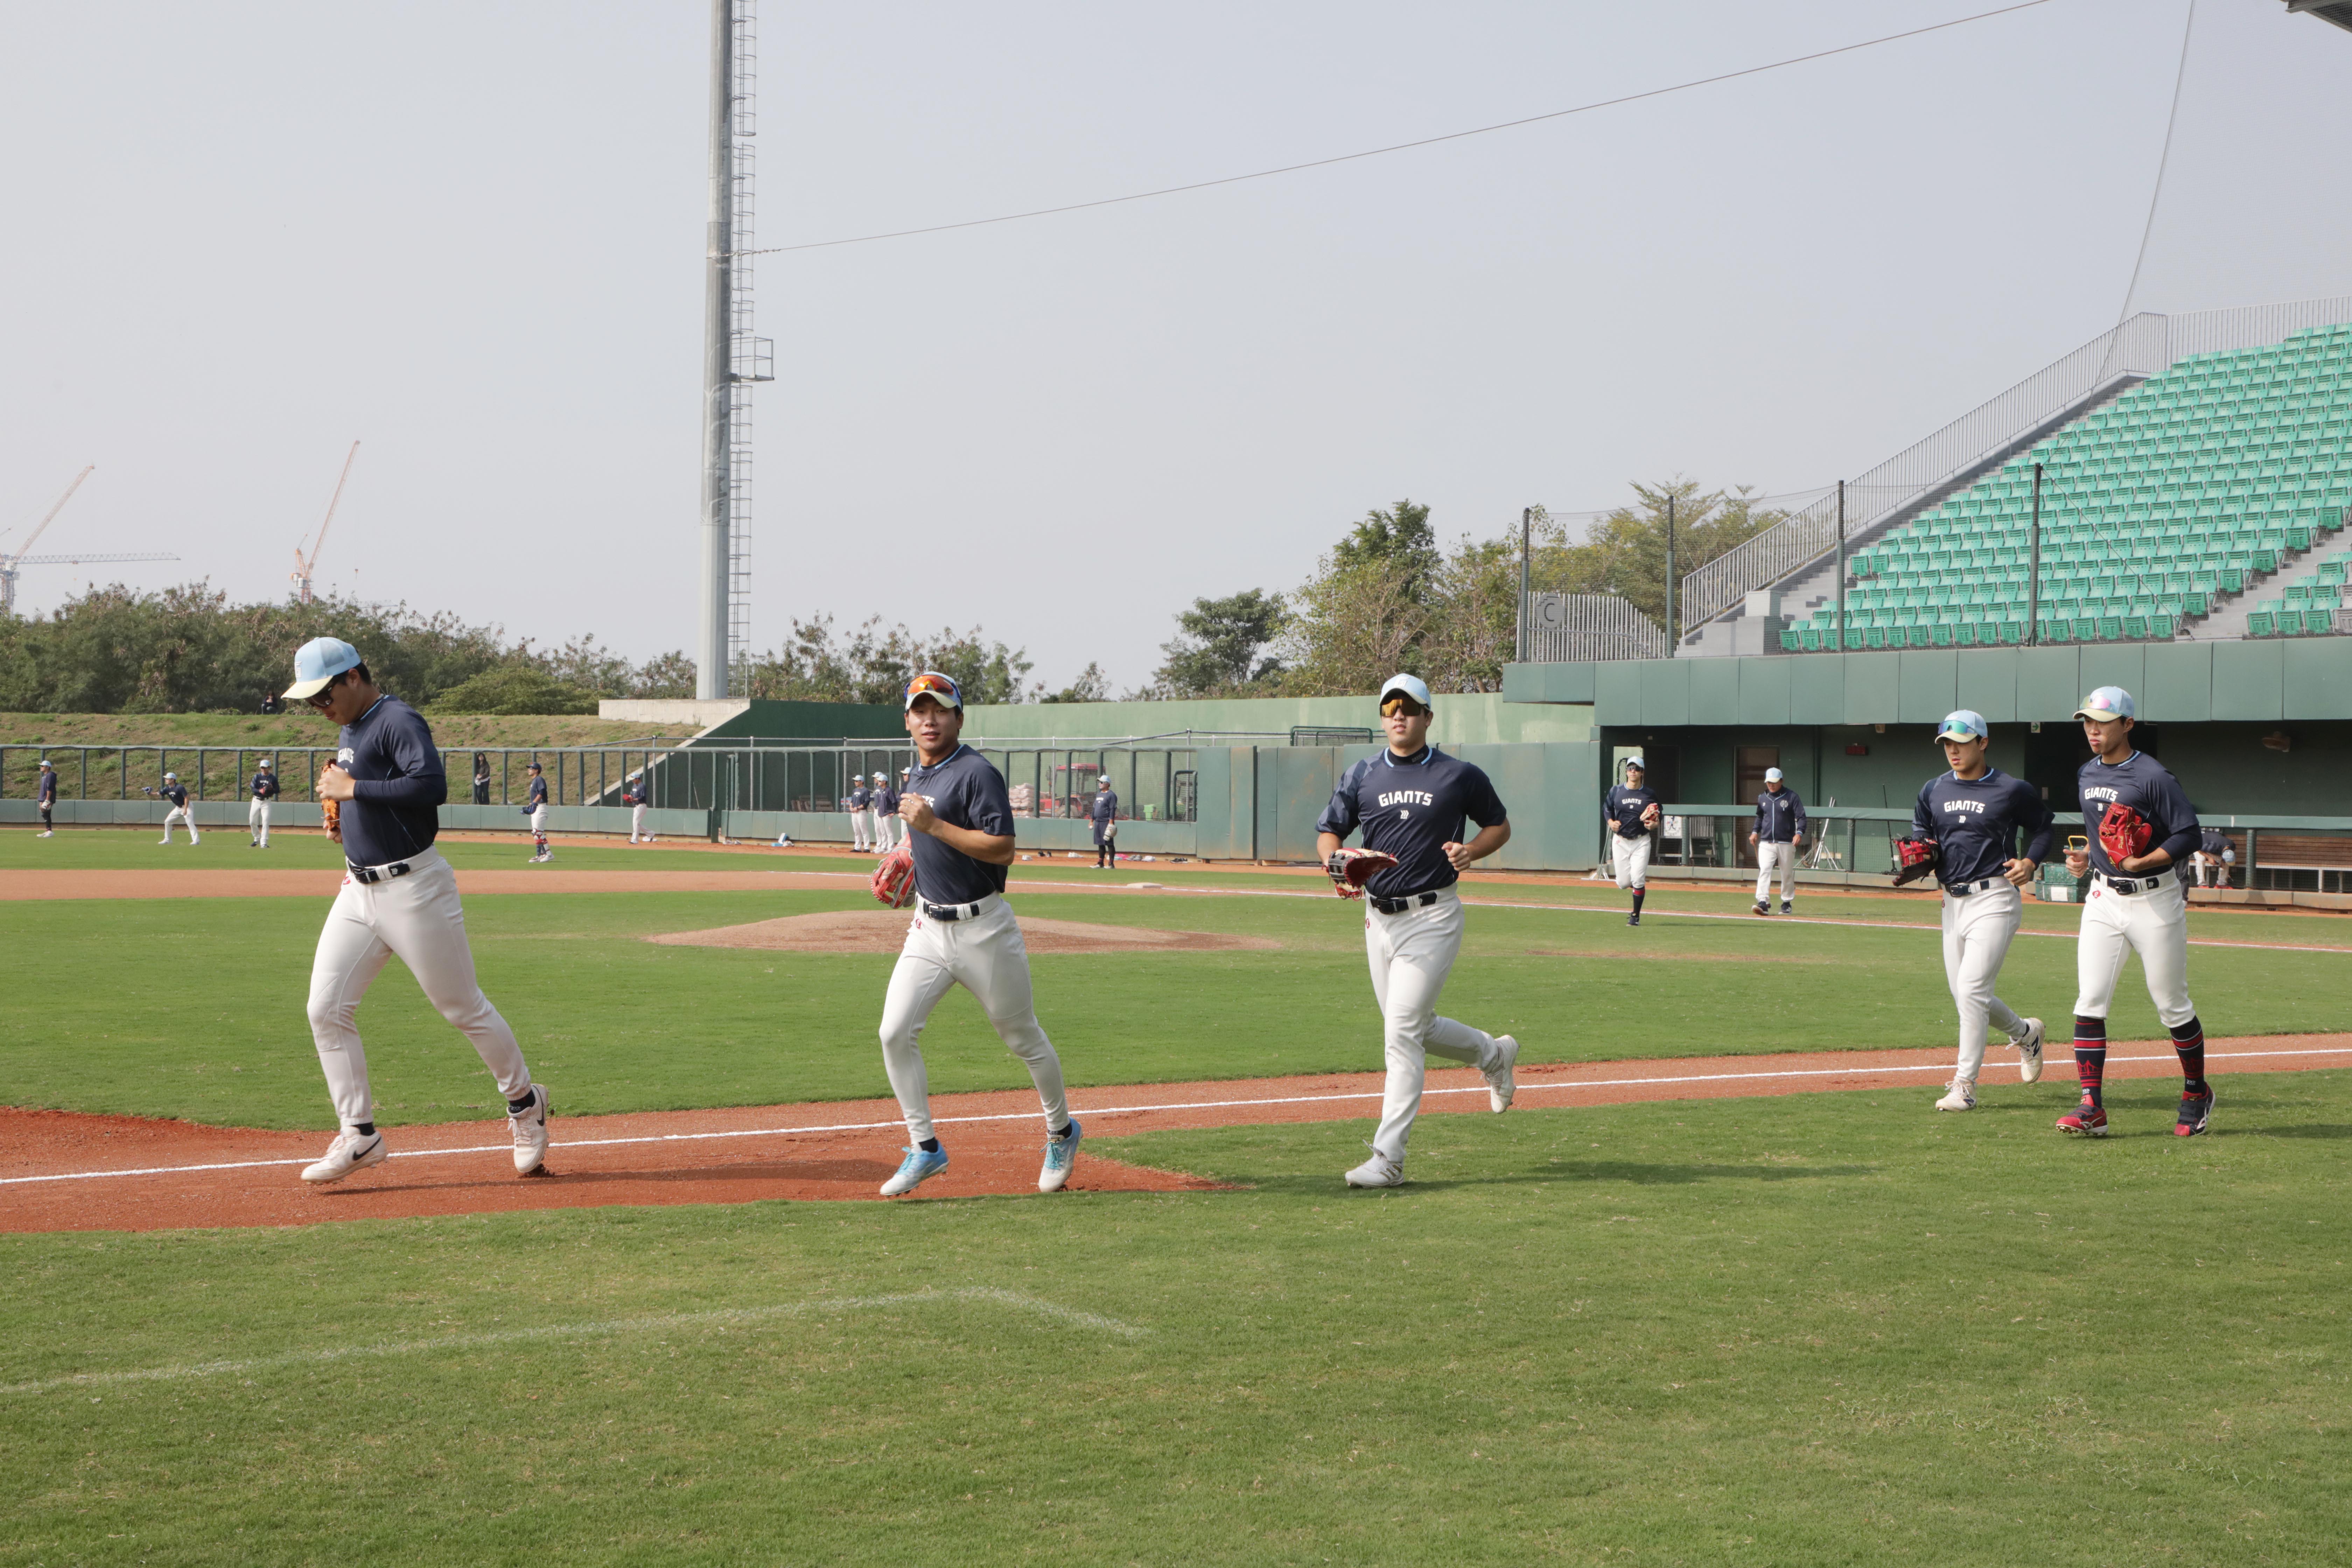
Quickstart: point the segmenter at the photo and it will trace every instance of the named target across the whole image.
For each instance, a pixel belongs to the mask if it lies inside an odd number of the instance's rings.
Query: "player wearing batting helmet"
[[[2124,961],[2137,952],[2150,997],[2173,1040],[2185,1083],[2174,1131],[2184,1138],[2206,1131],[2215,1098],[2204,1072],[2204,1036],[2186,984],[2186,897],[2177,868],[2200,841],[2201,829],[2193,807],[2174,775],[2132,744],[2137,709],[2130,692],[2115,686],[2093,690],[2074,714],[2095,755],[2078,773],[2078,788],[2087,837],[2086,848],[2068,851],[2067,866],[2076,876],[2092,875],[2080,921],[2074,1047],[2084,1100],[2056,1124],[2065,1133],[2100,1138],[2108,1131],[2102,1096],[2108,1013]]]

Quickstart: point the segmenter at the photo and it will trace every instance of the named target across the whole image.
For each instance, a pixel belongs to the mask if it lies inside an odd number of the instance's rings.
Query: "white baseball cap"
[[[304,645],[296,652],[296,682],[282,694],[289,700],[307,699],[326,688],[334,678],[358,667],[362,661],[355,647],[338,638],[319,637]]]
[[[44,758],[39,760],[38,766],[45,769],[48,769],[53,766],[48,759]]]
[[[875,782],[888,782],[888,775],[886,772],[877,771],[871,776]]]
[[[1430,690],[1424,681],[1412,674],[1399,673],[1383,682],[1379,694],[1379,705],[1383,707],[1392,695],[1402,695],[1410,699],[1425,710],[1433,710],[1433,703]]]
[[[1624,760],[1621,766],[1621,770],[1637,770],[1646,772],[1646,763],[1643,758],[1637,755]]]
[[[1989,724],[1982,715],[1973,710],[1958,710],[1948,714],[1942,722],[1935,738],[1938,742],[1947,739],[1965,740],[1989,737]]]
[[[2076,720],[2088,719],[2102,721],[2135,717],[2136,706],[2131,694],[2120,687],[2105,686],[2095,689],[2087,696],[2074,715]]]
[[[1764,776],[1766,783],[1781,782],[1784,777],[1782,770],[1777,767],[1768,768]]]
[[[257,766],[261,768],[268,768],[273,765],[271,761],[268,757],[265,757],[258,760]]]
[[[163,782],[176,782],[176,773],[172,772],[165,772],[163,775]]]

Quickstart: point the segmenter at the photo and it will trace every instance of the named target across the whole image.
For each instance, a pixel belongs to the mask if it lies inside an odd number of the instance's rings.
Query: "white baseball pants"
[[[1646,882],[1646,870],[1652,856],[1654,836],[1646,834],[1637,838],[1629,839],[1612,833],[1611,837],[1612,870],[1616,886],[1622,889],[1643,889]]]
[[[1060,1061],[1035,1016],[1031,975],[1023,938],[1013,912],[1001,895],[991,895],[976,916],[954,921],[937,921],[917,910],[887,989],[880,1031],[885,1068],[914,1143],[934,1137],[929,1103],[927,1071],[918,1042],[932,1011],[952,985],[960,983],[971,992],[1007,1047],[1029,1068],[1049,1131],[1067,1124],[1069,1117]]]
[[[855,808],[850,812],[854,849],[866,850],[871,848],[874,830],[874,814],[866,808]]]
[[[634,805],[632,816],[632,835],[630,842],[634,844],[639,842],[641,834],[645,842],[654,842],[653,836],[645,829],[645,821],[648,807],[647,804],[641,803]]]
[[[399,956],[441,1016],[470,1040],[509,1102],[522,1098],[531,1081],[514,1032],[479,989],[453,869],[435,848],[410,858],[411,873],[369,884],[346,876],[323,927],[315,955],[308,1006],[311,1030],[337,1115],[346,1128],[374,1120],[362,1041],[353,1020],[361,1000],[389,958]]]
[[[268,843],[271,812],[271,801],[265,797],[255,797],[248,805],[248,831],[259,844],[266,847]]]
[[[545,836],[549,811],[546,806],[540,806],[532,811],[528,819],[530,828],[533,835]]]
[[[888,850],[898,842],[904,830],[902,822],[893,814],[883,813],[877,810],[875,814],[876,823],[876,834],[874,847],[877,850]]]
[[[1377,1152],[1401,1166],[1423,1097],[1428,1054],[1489,1070],[1499,1064],[1499,1052],[1493,1037],[1435,1013],[1438,998],[1460,950],[1465,911],[1457,895],[1449,889],[1432,904],[1391,916],[1366,906],[1367,952],[1375,999],[1382,1013],[1386,1074],[1381,1117],[1372,1144]]]
[[[1760,840],[1757,846],[1759,871],[1754,897],[1758,902],[1769,902],[1774,870],[1779,869],[1781,902],[1792,900],[1795,884],[1798,853],[1795,844]]]
[[[2136,952],[2140,958],[2147,991],[2161,1021],[2168,1028],[2187,1023],[2196,1015],[2186,984],[2186,896],[2174,871],[2167,870],[2160,887],[2135,895],[2117,895],[2095,873],[2084,900],[2078,937],[2078,995],[2074,1007],[2077,1016],[2106,1018],[2126,956]]]
[[[170,844],[172,829],[176,825],[185,825],[191,845],[200,843],[200,837],[190,808],[174,807],[168,811],[163,822],[163,837],[161,843]]]
[[[2023,1037],[2026,1028],[2021,1017],[1993,991],[2006,954],[2021,921],[2021,895],[2014,885],[2005,881],[1959,898],[1945,893],[1941,911],[1943,954],[1948,987],[1958,1011],[1958,1053],[1956,1077],[1972,1083],[1979,1079],[1987,1046],[1989,1027],[1998,1027],[2013,1041]]]

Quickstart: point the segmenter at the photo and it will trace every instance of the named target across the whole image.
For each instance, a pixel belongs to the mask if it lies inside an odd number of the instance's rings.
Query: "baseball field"
[[[394,1161],[320,1192],[294,1179],[332,1127],[302,1011],[311,950],[340,857],[317,836],[281,834],[265,858],[233,831],[165,849],[142,832],[0,833],[0,1563],[2323,1563],[2352,1534],[2346,1352],[2352,1230],[2340,1201],[2352,1116],[2352,926],[2335,916],[2195,911],[2189,967],[2220,1100],[2208,1137],[2169,1135],[2179,1088],[2135,966],[2119,991],[2107,1141],[2062,1141],[2074,911],[2032,905],[2000,990],[2053,1026],[2050,1074],[2027,1087],[1997,1047],[1977,1112],[1934,1114],[1953,1028],[1929,898],[1811,894],[1792,920],[1746,917],[1747,893],[1657,887],[1637,931],[1613,889],[1563,879],[1472,878],[1469,932],[1444,1010],[1524,1043],[1520,1102],[1500,1118],[1440,1074],[1400,1190],[1349,1193],[1380,1051],[1357,911],[1314,878],[1175,867],[1015,866],[1021,915],[1084,933],[1034,957],[1039,1015],[1061,1051],[1087,1136],[1071,1192],[1034,1195],[1034,1096],[968,996],[955,993],[923,1037],[953,1169],[911,1200],[866,1201],[898,1158],[874,1028],[890,959],[863,936],[864,862],[818,854],[561,845],[553,866],[527,868],[513,843],[451,843],[482,980],[556,1100],[551,1180],[512,1178],[496,1089],[395,963],[359,1014]]]

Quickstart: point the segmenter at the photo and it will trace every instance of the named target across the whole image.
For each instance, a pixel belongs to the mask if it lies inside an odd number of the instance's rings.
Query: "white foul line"
[[[108,1373],[87,1373],[0,1386],[0,1395],[253,1373],[361,1359],[487,1348],[552,1339],[585,1338],[755,1324],[780,1319],[961,1301],[997,1304],[1064,1323],[1136,1340],[1152,1331],[1111,1317],[1066,1307],[1016,1291],[989,1287],[965,1287],[909,1293],[802,1302],[490,1331],[298,1352],[247,1360],[227,1360]]]
[[[1822,1068],[1657,1076],[1601,1080],[1540,1080],[1518,1083],[1518,1092],[1732,1081],[1760,1081],[1808,1077],[1910,1072],[1948,1073],[1948,1062],[1908,1065],[1850,1066]],[[551,1150],[893,1130],[904,1126],[900,1121],[657,1134],[551,1142]],[[1108,1116],[1381,1100],[1383,1090],[1331,1093],[1125,1106],[1072,1106],[1080,1116]],[[187,1173],[308,1164],[309,1158],[299,1157],[173,1166],[65,1173],[0,1179],[0,1185]],[[2209,1052],[2210,1061],[2352,1055],[2352,1047],[2269,1051]],[[415,1159],[509,1152],[510,1144],[500,1144],[394,1152],[392,1159]],[[936,1117],[939,1125],[1036,1120],[1037,1111]],[[1485,1085],[1426,1089],[1423,1097],[1486,1093]],[[2173,1062],[2173,1055],[2111,1056],[2110,1062]]]

